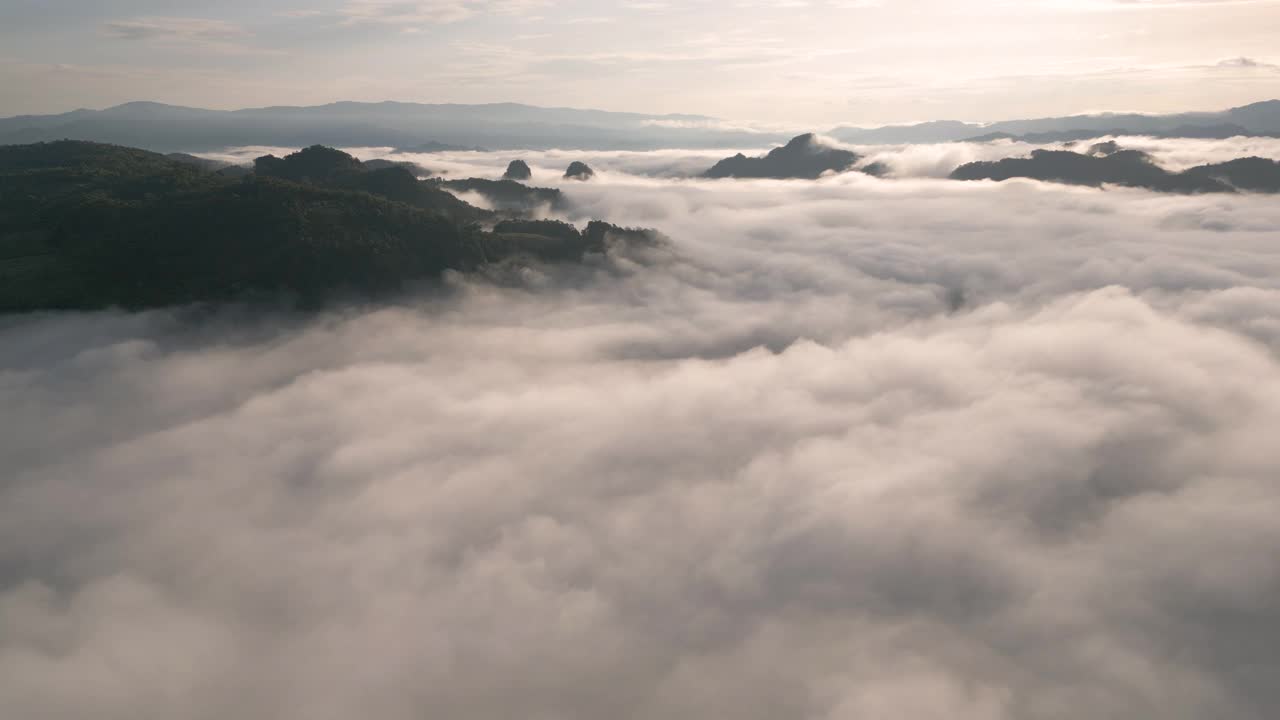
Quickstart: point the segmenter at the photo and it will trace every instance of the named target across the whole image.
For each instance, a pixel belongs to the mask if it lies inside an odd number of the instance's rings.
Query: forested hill
[[[312,305],[340,293],[379,294],[399,290],[408,281],[437,276],[446,269],[468,270],[519,256],[561,261],[579,260],[589,252],[603,252],[610,239],[646,240],[655,236],[596,223],[586,231],[543,236],[531,225],[514,234],[492,226],[521,214],[518,210],[499,214],[473,207],[403,167],[370,167],[343,152],[316,146],[284,158],[260,157],[253,173],[237,175],[142,150],[86,142],[62,141],[0,148],[0,312],[109,307],[139,308],[284,295]]]

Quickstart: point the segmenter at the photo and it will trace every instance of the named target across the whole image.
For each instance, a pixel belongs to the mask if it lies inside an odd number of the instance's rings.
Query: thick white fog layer
[[[598,180],[566,186],[575,223],[596,217],[665,231],[669,249],[618,253],[584,267],[507,270],[491,281],[462,278],[391,306],[339,308],[318,317],[244,310],[48,315],[0,320],[0,706],[5,717],[51,720],[635,719],[992,720],[1267,720],[1280,705],[1280,208],[1274,197],[1159,195],[1137,191],[843,176],[815,182],[657,180],[697,164],[686,154],[589,154]],[[458,176],[499,174],[511,156],[422,156]],[[573,158],[552,153],[526,157],[547,183]],[[1193,146],[1155,140],[1180,158]]]
[[[1141,136],[1108,136],[1082,142],[1037,144],[1005,140],[983,143],[958,142],[954,143],[891,145],[848,145],[826,138],[824,143],[853,150],[861,157],[859,167],[880,162],[893,178],[945,178],[964,163],[1028,156],[1035,149],[1086,151],[1093,143],[1114,140],[1123,148],[1150,153],[1156,163],[1176,173],[1198,165],[1219,163],[1250,156],[1280,160],[1280,138],[1238,137],[1223,139],[1164,139]],[[736,152],[723,150],[671,150],[644,152],[559,150],[547,151],[463,152],[417,154],[396,152],[391,148],[346,148],[360,159],[386,158],[416,162],[435,175],[451,178],[500,177],[511,159],[523,159],[533,168],[533,184],[558,185],[569,163],[580,160],[618,180],[625,176],[670,179],[696,178],[721,159]],[[239,164],[250,164],[254,158],[269,153],[283,156],[299,148],[250,147],[230,149],[221,153],[201,153],[206,157]],[[747,155],[763,154],[769,147],[741,149]]]

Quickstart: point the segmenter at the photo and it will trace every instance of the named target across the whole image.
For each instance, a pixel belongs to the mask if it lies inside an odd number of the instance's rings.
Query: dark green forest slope
[[[610,229],[631,240],[650,237],[595,223],[586,233],[551,225],[491,226],[519,216],[519,212],[497,213],[476,208],[400,166],[370,168],[346,153],[317,146],[284,158],[260,157],[253,173],[238,177],[158,154],[116,146],[66,141],[0,148],[0,312],[115,307],[137,308],[285,295],[313,305],[337,293],[355,292],[372,295],[399,290],[408,281],[437,276],[448,268],[464,271],[519,256],[558,261],[577,261],[589,252],[602,252]]]

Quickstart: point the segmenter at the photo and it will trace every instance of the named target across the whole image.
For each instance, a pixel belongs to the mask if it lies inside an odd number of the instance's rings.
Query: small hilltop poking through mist
[[[816,179],[829,172],[843,172],[852,168],[859,161],[859,156],[852,152],[824,144],[816,135],[810,133],[795,137],[783,147],[773,149],[764,157],[750,158],[742,154],[722,160],[703,175],[708,178],[741,178]]]

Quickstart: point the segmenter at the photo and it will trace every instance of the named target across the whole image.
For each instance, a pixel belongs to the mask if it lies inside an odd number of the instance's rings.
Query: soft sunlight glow
[[[943,118],[987,120],[1111,109],[1169,111],[1235,106],[1273,94],[1280,80],[1275,47],[1276,2],[1215,0],[942,1],[659,2],[500,0],[334,0],[207,3],[135,0],[87,10],[81,3],[17,3],[0,7],[0,106],[12,112],[65,111],[77,104],[100,106],[141,99],[219,108],[390,99],[429,102],[509,102],[654,112],[690,112],[753,123],[860,125]]]

